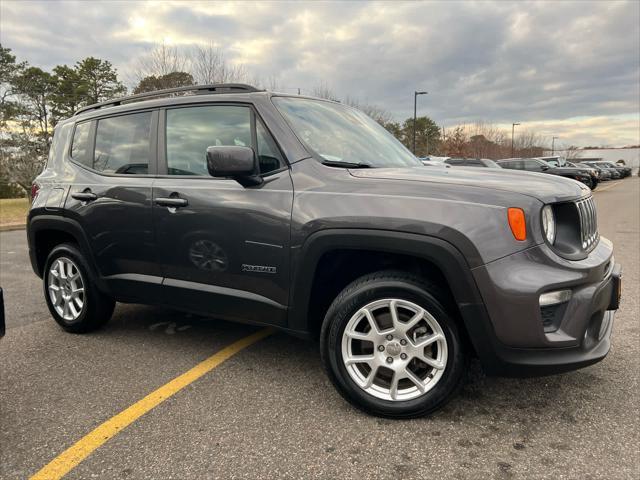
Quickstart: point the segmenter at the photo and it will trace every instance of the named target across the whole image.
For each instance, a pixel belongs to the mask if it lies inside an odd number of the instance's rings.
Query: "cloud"
[[[341,97],[348,96],[384,107],[400,120],[413,114],[413,90],[427,90],[430,94],[419,98],[419,111],[446,126],[480,119],[501,124],[519,122],[557,135],[560,128],[571,143],[585,144],[597,141],[608,144],[639,143],[640,100],[640,3],[635,1],[535,2],[234,2],[19,2],[3,0],[0,7],[2,45],[12,48],[20,58],[49,69],[59,63],[71,64],[89,54],[111,60],[126,79],[140,56],[155,43],[164,41],[183,47],[212,42],[221,47],[230,61],[245,64],[250,72],[263,78],[272,77],[288,92],[300,87],[306,93],[323,81]]]

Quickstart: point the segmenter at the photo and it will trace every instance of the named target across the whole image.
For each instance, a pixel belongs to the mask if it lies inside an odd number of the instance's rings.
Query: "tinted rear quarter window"
[[[88,167],[92,168],[92,156],[89,150],[89,136],[91,128],[91,122],[84,122],[76,125],[73,137],[71,152],[71,157],[77,162]]]

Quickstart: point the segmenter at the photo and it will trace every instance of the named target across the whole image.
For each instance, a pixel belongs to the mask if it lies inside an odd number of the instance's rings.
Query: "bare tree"
[[[567,148],[565,152],[565,157],[568,161],[569,160],[575,159],[580,157],[580,149],[577,147],[572,145]]]
[[[268,75],[263,81],[259,76],[255,75],[248,82],[257,88],[263,89],[272,92],[280,91],[282,88],[279,84],[278,78],[274,75]]]
[[[314,86],[312,90],[312,95],[316,97],[336,101],[340,101],[336,94],[334,92],[328,85],[326,82],[322,81],[318,85]]]
[[[139,84],[144,78],[153,76],[160,77],[173,72],[191,72],[191,59],[189,55],[182,51],[176,46],[167,45],[163,42],[154,46],[148,53],[139,59],[133,73],[134,83]]]
[[[3,183],[18,185],[29,197],[31,192],[31,184],[33,180],[42,170],[44,166],[46,158],[42,150],[42,146],[41,142],[35,141],[30,133],[20,132],[14,132],[9,140],[0,151],[0,178]]]
[[[543,156],[545,150],[542,145],[546,143],[542,136],[531,130],[526,130],[515,138],[514,145],[517,156],[526,158]]]
[[[204,46],[199,45],[194,47],[191,53],[191,72],[197,84],[230,83],[247,83],[248,75],[246,68],[243,64],[232,65],[225,58],[223,51],[211,43]]]

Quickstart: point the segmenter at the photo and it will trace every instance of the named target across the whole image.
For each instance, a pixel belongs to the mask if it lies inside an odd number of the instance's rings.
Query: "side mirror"
[[[234,179],[244,186],[254,186],[262,184],[263,180],[259,175],[259,171],[257,159],[254,151],[251,147],[237,146],[209,146],[206,151],[207,167],[210,175],[214,177],[229,177]]]
[[[541,165],[541,170],[544,171],[549,170],[550,167],[545,165],[543,165],[542,167]]]

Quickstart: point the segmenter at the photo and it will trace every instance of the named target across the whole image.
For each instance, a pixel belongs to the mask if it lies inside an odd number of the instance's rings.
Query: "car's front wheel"
[[[43,278],[45,299],[50,312],[55,320],[64,330],[74,333],[84,333],[97,329],[106,323],[111,317],[115,304],[114,300],[99,291],[90,276],[90,271],[82,254],[74,244],[60,244],[50,252],[46,262]]]
[[[364,276],[347,286],[331,305],[324,320],[321,336],[322,359],[329,376],[340,393],[355,406],[369,413],[394,418],[409,418],[429,414],[442,406],[450,399],[462,382],[465,362],[465,355],[458,326],[445,309],[446,299],[438,287],[403,272],[385,271]]]

